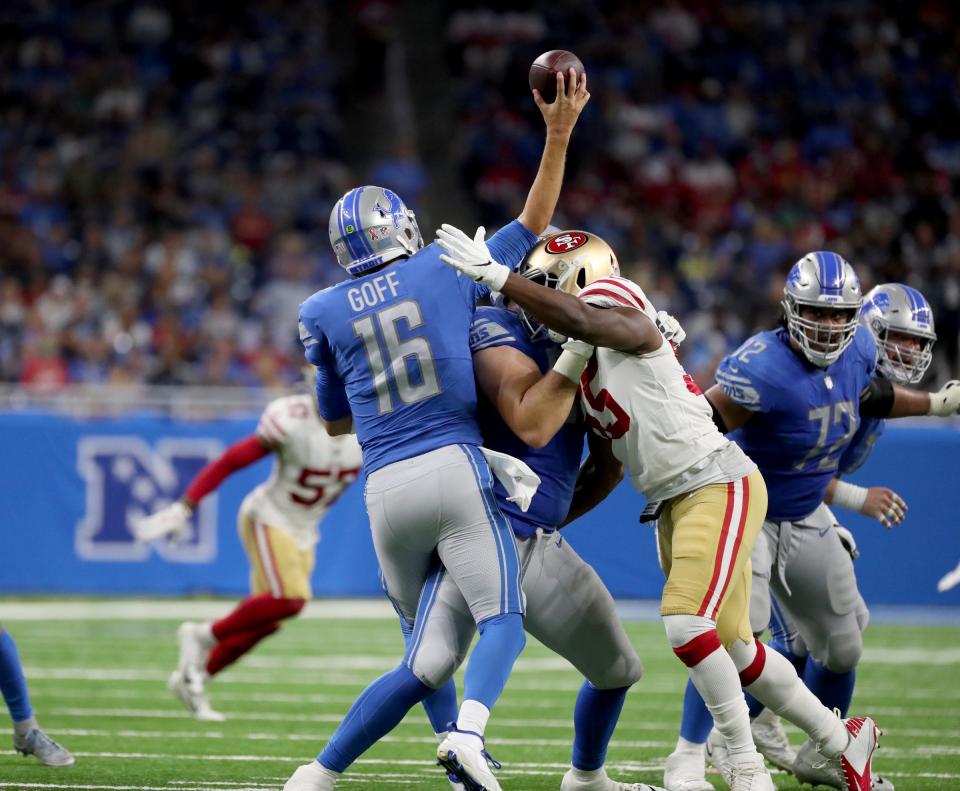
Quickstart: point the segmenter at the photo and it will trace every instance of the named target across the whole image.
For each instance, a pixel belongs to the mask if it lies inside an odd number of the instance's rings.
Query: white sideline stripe
[[[865,648],[861,663],[872,664],[903,665],[908,664],[931,665],[947,665],[960,664],[960,648],[945,648],[930,650],[908,648],[904,649],[890,648]]]
[[[305,734],[251,733],[226,736],[221,732],[189,731],[158,731],[87,729],[62,729],[56,729],[59,736],[90,737],[117,737],[143,739],[172,739],[176,738],[195,739],[199,738],[219,740],[227,738],[243,741],[299,741],[320,742],[327,735]],[[496,738],[497,746],[521,746],[570,747],[571,738],[557,739],[526,739]],[[674,741],[626,740],[613,739],[609,746],[627,749],[642,749],[646,748],[665,749],[674,746]],[[378,742],[409,744],[436,744],[436,736],[408,737],[387,735]]]
[[[153,600],[7,602],[0,604],[0,622],[13,621],[127,620],[134,621],[165,620],[193,620],[218,618],[228,613],[239,600],[200,600],[186,599],[173,601]],[[397,616],[389,602],[379,599],[323,599],[311,601],[299,615],[299,619],[366,620],[396,620]]]

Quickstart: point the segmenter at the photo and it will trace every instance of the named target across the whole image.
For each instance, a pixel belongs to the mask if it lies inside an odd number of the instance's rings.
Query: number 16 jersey
[[[386,465],[453,444],[480,445],[481,439],[476,420],[477,398],[468,334],[478,299],[489,292],[439,260],[442,250],[435,243],[376,272],[346,281],[312,295],[300,308],[300,331],[307,359],[318,367],[318,399],[321,415],[330,421],[352,415],[367,475]],[[513,269],[538,239],[516,220],[493,235],[487,244],[494,259]]]

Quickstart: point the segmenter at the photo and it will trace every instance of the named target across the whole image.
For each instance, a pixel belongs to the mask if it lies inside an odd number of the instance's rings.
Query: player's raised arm
[[[606,347],[629,353],[645,353],[658,349],[663,342],[663,337],[653,321],[639,310],[625,307],[598,309],[569,294],[545,287],[513,273],[509,269],[493,259],[488,248],[479,234],[472,239],[456,227],[445,223],[437,232],[437,242],[446,252],[440,259],[477,282],[503,294],[531,313],[545,325],[559,333],[593,345]]]
[[[587,435],[590,454],[581,466],[576,483],[572,501],[563,525],[567,525],[591,510],[604,500],[623,478],[624,466],[613,454],[611,441],[599,437],[591,431]]]
[[[546,139],[538,171],[527,197],[525,205],[518,219],[529,230],[538,236],[546,230],[554,213],[562,185],[566,154],[571,134],[582,110],[591,97],[587,89],[587,77],[584,73],[578,81],[575,69],[571,68],[566,76],[557,71],[557,98],[551,103],[547,103],[535,88],[534,99],[544,118],[546,126]]]

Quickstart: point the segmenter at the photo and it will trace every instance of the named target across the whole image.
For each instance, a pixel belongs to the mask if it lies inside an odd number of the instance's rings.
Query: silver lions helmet
[[[335,205],[329,218],[329,239],[339,263],[352,277],[401,257],[412,255],[423,247],[423,240],[414,214],[395,193],[388,189],[374,186],[362,186],[348,191]]]
[[[860,320],[876,339],[878,351],[878,370],[886,377],[897,384],[914,384],[919,383],[932,362],[932,351],[936,338],[932,311],[929,304],[920,292],[904,284],[892,283],[875,286],[865,297]]]
[[[807,360],[818,367],[826,367],[836,361],[853,340],[858,324],[858,318],[863,299],[859,280],[852,267],[844,258],[833,252],[819,251],[808,254],[795,263],[787,276],[782,303],[790,336],[797,342]],[[817,317],[803,316],[806,308],[808,313],[813,309],[820,312]],[[833,320],[822,317],[825,309],[834,314]]]

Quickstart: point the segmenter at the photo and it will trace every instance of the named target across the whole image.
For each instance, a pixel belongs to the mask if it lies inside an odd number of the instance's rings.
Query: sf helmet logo
[[[587,235],[577,232],[573,232],[557,236],[550,240],[545,247],[547,252],[553,254],[562,254],[576,249],[584,245],[588,240]]]

